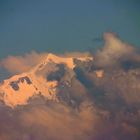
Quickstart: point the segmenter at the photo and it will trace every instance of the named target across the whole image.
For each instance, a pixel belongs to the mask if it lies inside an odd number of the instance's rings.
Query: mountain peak
[[[17,75],[14,76],[6,80],[4,80],[4,82],[0,84],[0,99],[7,105],[11,107],[14,107],[18,105],[23,105],[27,104],[29,99],[33,97],[33,96],[40,95],[44,96],[47,100],[57,100],[57,93],[58,89],[62,86],[64,89],[64,85],[67,86],[71,86],[70,84],[72,79],[75,78],[75,74],[74,70],[73,70],[76,65],[74,60],[76,59],[81,61],[83,62],[87,61],[92,60],[92,57],[87,57],[89,56],[83,57],[74,57],[60,56],[50,53],[49,53],[43,61],[33,68],[28,72]]]
[[[75,57],[77,56],[73,57],[67,56],[57,55],[50,53],[49,53],[44,60],[31,70],[32,72],[35,71],[43,69],[44,67],[45,66],[49,63],[53,63],[51,62],[58,64],[63,64],[67,66],[69,68],[73,70],[74,67],[76,66],[74,60],[75,59],[82,61],[89,61],[93,60],[93,57],[89,56]]]
[[[62,63],[67,65],[69,68],[73,69],[75,66],[73,59],[73,57],[64,57],[55,55],[51,53],[49,53],[47,57],[47,61],[46,59],[47,63],[48,61],[52,61],[57,64],[58,64]]]

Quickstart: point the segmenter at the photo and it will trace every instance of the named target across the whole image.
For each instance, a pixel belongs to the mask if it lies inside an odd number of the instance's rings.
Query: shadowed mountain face
[[[62,79],[65,73],[65,68],[64,64],[58,64],[55,66],[59,69],[57,70],[56,71],[51,73],[48,75],[47,76],[47,80],[50,81],[60,81],[61,79],[61,77]]]
[[[53,54],[49,54],[38,63],[30,68],[30,70],[14,76],[2,82],[0,86],[0,100],[1,98],[0,107],[0,140],[47,140],[45,139],[52,140],[140,140],[140,66],[139,68],[140,60],[140,54],[135,49],[135,48],[119,40],[114,34],[106,33],[104,37],[105,39],[105,46],[94,54],[90,54],[90,56],[86,56],[77,54],[71,54],[58,56]],[[9,58],[7,62],[10,62]]]

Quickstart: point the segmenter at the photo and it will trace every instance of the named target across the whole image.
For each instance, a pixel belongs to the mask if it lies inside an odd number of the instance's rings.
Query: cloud
[[[47,54],[48,53],[38,53],[34,51],[30,52],[32,53],[25,54],[24,56],[9,56],[6,58],[0,61],[0,66],[4,68],[12,74],[17,74],[28,71],[29,70],[34,66],[40,62]]]
[[[139,140],[140,138],[140,88],[140,55],[136,48],[122,41],[113,33],[105,33],[104,36],[105,45],[97,53],[93,54],[94,60],[86,66],[86,65],[82,63],[78,64],[78,67],[74,70],[76,74],[71,83],[72,86],[68,86],[59,89],[58,94],[61,99],[59,103],[45,100],[44,97],[35,98],[30,100],[28,105],[24,106],[20,106],[14,109],[7,108],[5,105],[1,104],[0,114],[0,139],[5,140],[13,140],[17,139],[24,140],[47,140],[45,139],[54,140],[125,140],[123,139],[132,140]],[[27,71],[43,59],[43,58],[47,53],[40,54],[33,52],[24,56],[11,56],[1,61],[1,65],[11,72],[16,73]],[[92,55],[88,53],[79,53],[69,53],[63,54],[60,56],[73,56]],[[52,75],[51,79],[55,79],[62,77],[62,81],[67,77],[57,75],[60,72],[56,70]],[[16,68],[15,66],[21,66]],[[66,74],[67,70],[65,70]]]
[[[104,36],[105,43],[104,47],[100,50],[97,51],[95,55],[95,65],[98,67],[108,67],[113,65],[117,65],[115,64],[121,59],[123,59],[129,57],[134,53],[135,49],[130,45],[122,41],[118,38],[117,37],[115,34],[111,33],[105,33]]]
[[[92,136],[90,135],[94,135],[95,130],[94,126],[97,121],[97,119],[96,114],[92,113],[92,109],[90,108],[85,108],[81,106],[80,109],[80,111],[73,110],[67,106],[62,105],[60,104],[56,104],[54,103],[53,105],[34,108],[31,108],[29,111],[22,114],[21,115],[21,121],[23,126],[28,128],[29,130],[32,129],[32,131],[36,131],[36,133],[40,133],[35,139],[43,139],[45,140],[46,138],[50,139],[73,140],[83,140],[88,139]],[[43,131],[45,135],[41,136]],[[35,116],[37,117],[32,117]]]
[[[81,69],[77,71],[80,76],[77,77],[86,88],[89,95],[97,109],[99,114],[102,114],[103,119],[106,124],[106,127],[102,126],[103,129],[100,132],[95,138],[95,140],[112,140],[116,139],[117,140],[121,140],[125,139],[134,140],[132,139],[138,140],[140,136],[139,133],[140,129],[139,127],[140,123],[138,118],[140,117],[139,115],[140,97],[140,55],[136,48],[122,41],[115,35],[111,33],[104,33],[105,46],[100,50],[96,52],[98,53],[93,54],[94,60],[91,67],[89,71]],[[107,117],[109,121],[104,120],[104,117]]]
[[[37,139],[44,140],[48,139],[51,140],[80,140],[91,139],[93,135],[97,134],[97,127],[96,123],[101,121],[100,120],[96,114],[96,110],[91,106],[89,106],[89,102],[85,102],[81,104],[79,110],[73,109],[71,107],[58,103],[53,102],[47,103],[44,104],[42,100],[39,101],[43,103],[41,104],[29,104],[28,107],[20,107],[14,110],[10,110],[6,108],[3,108],[3,110],[0,110],[0,113],[3,113],[4,117],[0,115],[0,121],[1,125],[0,130],[0,138],[6,140],[13,140],[17,139],[24,140],[39,140]]]
[[[101,50],[96,53],[94,58],[95,60],[92,67],[92,72],[87,74],[92,83],[100,89],[102,89],[102,92],[106,92],[110,93],[110,96],[117,96],[118,98],[122,98],[126,103],[130,103],[130,104],[134,103],[138,103],[140,99],[140,93],[139,95],[140,87],[140,82],[139,78],[140,74],[140,55],[138,51],[137,52],[135,48],[124,42],[123,42],[113,34],[111,33],[105,33],[104,36],[105,41],[105,45]],[[102,76],[98,79],[97,72],[102,72]]]

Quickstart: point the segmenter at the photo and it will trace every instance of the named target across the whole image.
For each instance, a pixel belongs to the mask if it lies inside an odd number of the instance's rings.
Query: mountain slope
[[[58,91],[62,86],[61,91],[62,93],[63,91],[63,87],[66,86],[70,87],[72,79],[75,78],[75,74],[74,69],[76,66],[75,60],[77,60],[81,62],[87,62],[92,61],[92,57],[60,57],[53,54],[49,54],[45,57],[47,58],[33,68],[28,72],[17,75],[14,76],[9,79],[3,81],[0,85],[0,98],[7,106],[14,107],[18,105],[24,105],[28,103],[28,100],[32,98],[33,96],[40,95],[44,96],[47,100],[51,100],[58,101],[58,97],[57,95]]]

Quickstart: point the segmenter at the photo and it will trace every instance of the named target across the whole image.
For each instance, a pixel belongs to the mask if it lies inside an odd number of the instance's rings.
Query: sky
[[[39,52],[50,52],[61,53],[69,51],[83,51],[100,46],[102,42],[101,38],[104,32],[108,32],[109,31],[117,33],[120,37],[123,40],[138,47],[140,46],[140,27],[139,29],[140,21],[140,2],[137,0],[98,0],[35,0],[0,0],[0,59],[9,55],[21,55],[25,53],[29,52],[33,50]]]

